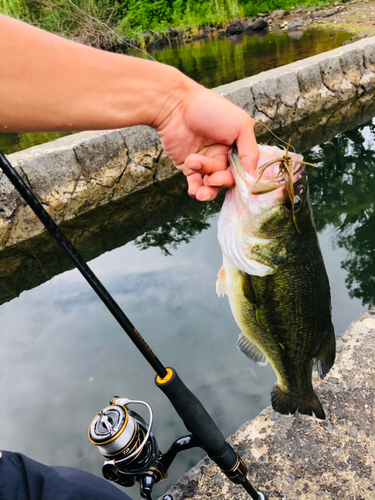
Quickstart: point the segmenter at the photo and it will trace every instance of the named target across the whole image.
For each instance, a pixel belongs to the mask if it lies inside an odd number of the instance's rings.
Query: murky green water
[[[202,205],[186,195],[183,177],[177,176],[167,182],[95,211],[94,220],[89,214],[70,223],[68,232],[87,258],[101,254],[89,263],[164,363],[175,367],[185,382],[202,401],[227,436],[270,404],[270,393],[275,377],[270,367],[258,367],[236,350],[236,341],[239,333],[225,298],[219,299],[215,292],[216,275],[221,265],[221,253],[216,237],[216,226],[221,200]],[[44,463],[77,467],[100,475],[102,461],[98,452],[87,440],[87,428],[96,412],[106,405],[113,394],[149,401],[155,412],[155,432],[162,450],[186,431],[166,398],[153,384],[154,373],[77,272],[73,270],[57,274],[66,268],[66,261],[53,246],[48,247],[48,236],[42,236],[9,257],[13,269],[0,269],[3,283],[1,301],[22,292],[22,286],[33,287],[33,280],[45,279],[45,283],[0,306],[1,339],[0,346],[0,403],[2,410],[2,448],[20,451]],[[341,331],[375,300],[375,120],[339,135],[305,153],[306,159],[322,168],[309,170],[311,194],[315,220],[332,290],[333,320],[337,334]],[[203,455],[197,451],[186,451],[172,465],[168,480],[157,486],[155,498]],[[6,283],[18,285],[6,294]],[[139,498],[136,487],[129,492],[133,498]],[[42,270],[34,255],[42,262]]]
[[[176,67],[190,77],[209,88],[215,87],[241,79],[341,46],[352,35],[342,30],[331,30],[309,29],[305,31],[295,31],[289,33],[285,31],[273,32],[262,31],[230,38],[225,37],[215,37],[194,41],[187,45],[175,46],[152,51],[153,57],[159,61]],[[140,53],[138,57],[147,57]]]
[[[207,87],[211,88],[256,74],[285,64],[341,46],[352,35],[344,31],[309,29],[304,32],[300,31],[290,33],[284,32],[277,33],[267,32],[255,33],[250,36],[240,36],[230,40],[225,37],[215,37],[194,41],[186,45],[168,47],[152,52],[153,57],[159,61],[176,67],[189,76]],[[9,154],[68,135],[70,132],[49,133],[0,134],[0,150]],[[129,54],[139,57],[147,57],[138,51],[134,51]]]

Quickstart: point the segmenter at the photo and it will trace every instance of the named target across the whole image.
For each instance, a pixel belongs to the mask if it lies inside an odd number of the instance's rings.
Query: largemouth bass
[[[254,178],[243,169],[235,145],[229,155],[231,167],[236,184],[227,192],[218,223],[218,237],[223,253],[223,266],[219,272],[216,288],[219,295],[227,294],[232,312],[241,332],[237,345],[240,351],[257,363],[263,365],[269,361],[277,376],[277,381],[271,393],[272,408],[284,415],[297,412],[325,419],[325,413],[312,385],[312,370],[315,361],[320,378],[324,378],[334,363],[335,355],[335,338],[331,315],[330,288],[313,220],[309,196],[309,190],[302,156],[274,147],[260,146],[261,155],[258,165],[258,179]]]

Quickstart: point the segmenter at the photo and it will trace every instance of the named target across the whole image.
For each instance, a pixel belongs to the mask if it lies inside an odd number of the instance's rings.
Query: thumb
[[[241,127],[238,137],[236,141],[239,157],[244,168],[248,173],[254,176],[257,169],[260,155],[259,149],[256,140],[254,133],[254,128],[251,120],[251,124],[247,123]]]

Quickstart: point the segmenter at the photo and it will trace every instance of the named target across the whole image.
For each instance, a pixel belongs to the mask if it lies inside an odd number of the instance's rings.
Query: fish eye
[[[295,212],[300,208],[301,204],[301,200],[299,196],[295,195],[294,198],[294,212]],[[291,203],[288,199],[285,203],[285,207],[290,213],[292,210]]]

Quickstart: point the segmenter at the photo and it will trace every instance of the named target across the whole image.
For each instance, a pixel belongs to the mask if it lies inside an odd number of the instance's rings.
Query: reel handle
[[[198,442],[201,447],[205,450],[210,458],[215,462],[231,481],[237,484],[241,484],[254,500],[260,500],[262,498],[249,482],[247,478],[247,468],[233,448],[225,440],[223,435],[218,427],[196,396],[187,388],[173,368],[167,368],[168,375],[162,379],[158,375],[155,380],[156,384],[168,398],[183,421],[187,429],[191,432]]]

